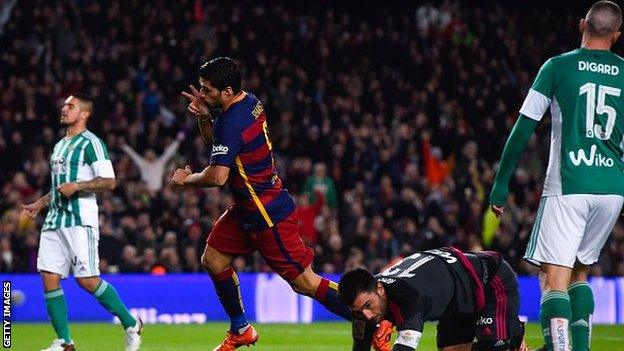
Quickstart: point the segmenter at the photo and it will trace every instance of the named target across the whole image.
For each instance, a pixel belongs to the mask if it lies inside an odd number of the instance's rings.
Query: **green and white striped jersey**
[[[55,146],[50,159],[51,175],[51,198],[49,208],[42,230],[51,230],[64,227],[83,226],[99,227],[98,207],[94,193],[79,191],[69,198],[63,196],[57,189],[59,185],[70,182],[91,180],[97,177],[114,178],[114,172],[106,146],[96,135],[86,129],[81,133],[70,138],[63,138]]]
[[[573,194],[615,194],[624,195],[624,163],[623,159],[624,138],[624,94],[620,91],[624,84],[624,59],[608,50],[590,50],[581,48],[549,59],[541,68],[519,112],[530,118],[539,121],[549,107],[552,119],[551,141],[549,160],[542,196]]]

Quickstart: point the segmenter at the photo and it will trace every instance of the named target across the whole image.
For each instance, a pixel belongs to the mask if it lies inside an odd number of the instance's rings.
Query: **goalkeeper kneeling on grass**
[[[339,296],[351,309],[353,316],[353,351],[370,350],[371,344],[379,342],[375,338],[376,325],[397,325],[398,335],[392,351],[404,351],[417,349],[425,321],[439,321],[437,332],[437,347],[443,351],[529,351],[523,339],[525,325],[518,319],[519,303],[518,284],[515,273],[499,253],[490,251],[465,253],[453,248],[441,248],[412,254],[392,267],[375,276],[363,269],[355,269],[343,275],[339,284]]]

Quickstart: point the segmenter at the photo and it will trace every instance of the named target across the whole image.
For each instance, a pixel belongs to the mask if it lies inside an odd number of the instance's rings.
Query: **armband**
[[[395,345],[401,345],[406,346],[410,348],[416,349],[418,347],[419,341],[422,335],[422,333],[415,330],[402,330],[398,332],[398,336],[395,342]]]

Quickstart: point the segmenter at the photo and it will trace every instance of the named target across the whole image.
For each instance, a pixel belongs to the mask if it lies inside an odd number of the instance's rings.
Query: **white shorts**
[[[48,231],[43,231],[41,234],[37,263],[37,269],[40,271],[45,271],[58,274],[65,279],[71,271],[75,277],[91,277],[100,275],[98,246],[99,238],[99,229],[86,226],[73,226],[75,227],[60,228]]]
[[[572,268],[576,260],[585,265],[590,265],[598,261],[600,253],[618,218],[624,202],[624,197],[616,195],[571,194],[569,195],[555,195],[542,197],[524,259],[534,264],[546,263],[564,266]]]

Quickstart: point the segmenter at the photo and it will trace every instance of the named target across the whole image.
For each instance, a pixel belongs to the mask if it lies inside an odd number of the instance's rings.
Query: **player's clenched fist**
[[[192,173],[191,169],[189,165],[186,165],[185,168],[179,168],[175,171],[171,180],[170,183],[173,186],[181,186],[185,185],[185,179]]]

